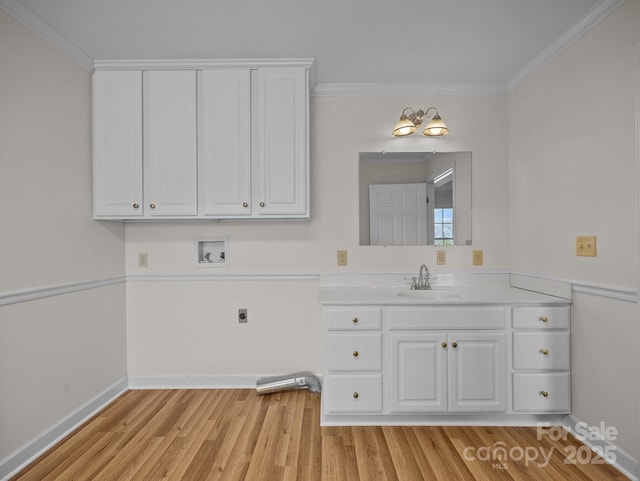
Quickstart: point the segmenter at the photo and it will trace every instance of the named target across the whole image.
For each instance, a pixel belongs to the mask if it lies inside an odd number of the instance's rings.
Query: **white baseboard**
[[[254,374],[250,375],[133,375],[129,376],[129,385],[130,389],[256,389],[256,381],[263,378],[280,375],[283,373],[258,375]],[[320,379],[322,378],[321,374],[314,374]]]
[[[617,446],[611,442],[605,439],[598,439],[596,440],[586,439],[576,431],[576,427],[580,421],[571,414],[564,419],[563,426],[581,442],[587,446],[596,453],[604,456],[603,452],[615,455],[615,461],[611,464],[623,474],[633,481],[638,481],[640,474],[640,462],[625,450]]]
[[[253,375],[131,375],[129,378],[129,385],[130,389],[232,389],[255,388],[256,382],[260,377]]]
[[[128,389],[128,379],[123,378],[89,401],[56,424],[30,441],[5,459],[0,460],[0,481],[6,481],[73,431],[93,415],[98,412]]]

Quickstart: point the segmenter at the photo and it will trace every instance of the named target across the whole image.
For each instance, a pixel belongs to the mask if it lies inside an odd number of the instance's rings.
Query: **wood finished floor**
[[[253,390],[130,390],[11,480],[14,481],[128,481],[164,480],[175,481],[294,481],[346,481],[493,480],[627,480],[616,469],[606,464],[597,464],[600,460],[573,438],[555,441],[553,435],[537,440],[536,428],[504,427],[319,427],[320,397],[305,390],[258,396]],[[498,453],[498,447],[507,447],[507,459],[491,460],[491,453]],[[591,463],[565,464],[566,459],[588,459]],[[528,461],[522,455],[528,451],[531,459],[536,451],[538,459]],[[546,466],[542,456],[550,453],[550,460]]]

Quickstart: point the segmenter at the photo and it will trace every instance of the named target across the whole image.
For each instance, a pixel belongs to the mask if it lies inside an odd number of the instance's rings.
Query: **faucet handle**
[[[418,288],[417,279],[416,277],[412,277],[412,283],[410,289],[411,290],[417,290]]]

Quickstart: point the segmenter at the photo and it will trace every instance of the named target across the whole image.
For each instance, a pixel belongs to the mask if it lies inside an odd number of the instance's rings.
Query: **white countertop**
[[[506,305],[549,304],[565,305],[570,304],[571,300],[503,285],[476,286],[447,286],[433,286],[432,291],[411,291],[408,286],[395,286],[389,287],[377,286],[373,287],[361,286],[336,286],[320,287],[319,302],[324,305],[455,305],[502,304]],[[423,295],[430,298],[419,298]]]

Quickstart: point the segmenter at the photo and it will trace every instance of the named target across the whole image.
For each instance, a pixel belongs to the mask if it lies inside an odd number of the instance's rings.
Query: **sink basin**
[[[398,295],[404,297],[416,299],[427,300],[443,300],[459,298],[461,297],[460,295],[449,291],[437,290],[412,290],[408,291],[399,292]]]

